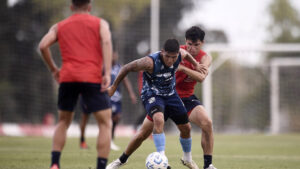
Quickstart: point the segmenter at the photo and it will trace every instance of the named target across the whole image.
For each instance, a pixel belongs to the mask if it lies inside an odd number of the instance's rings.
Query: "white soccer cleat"
[[[216,168],[211,164],[210,163],[209,167],[205,168],[206,169],[218,169]]]
[[[111,141],[111,150],[118,151],[120,150],[120,146],[119,148],[116,144],[115,145],[113,141]]]
[[[126,164],[127,163],[120,163],[122,162],[118,159],[115,160],[109,164],[106,168],[107,169],[118,169],[122,166]]]
[[[192,160],[191,162],[186,161],[181,158],[180,161],[181,159],[182,164],[186,166],[190,169],[199,169],[199,168],[196,163]],[[208,169],[210,169],[209,167]]]

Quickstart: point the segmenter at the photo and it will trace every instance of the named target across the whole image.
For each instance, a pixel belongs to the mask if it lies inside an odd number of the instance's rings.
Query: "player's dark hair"
[[[193,26],[187,30],[185,34],[185,38],[188,40],[191,40],[192,42],[196,42],[197,40],[201,40],[199,41],[203,42],[205,36],[205,32],[199,27],[197,26]]]
[[[171,53],[175,52],[178,53],[179,51],[179,43],[177,39],[169,39],[165,42],[164,46],[164,50],[167,52],[173,52]]]
[[[72,4],[77,7],[81,7],[85,5],[90,3],[92,1],[90,0],[72,0]]]

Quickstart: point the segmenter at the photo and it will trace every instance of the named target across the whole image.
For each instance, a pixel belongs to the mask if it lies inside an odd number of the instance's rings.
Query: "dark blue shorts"
[[[122,106],[121,101],[116,102],[112,101],[111,102],[112,114],[115,115],[116,114],[120,114],[122,111]]]
[[[152,120],[153,115],[158,112],[163,112],[164,114],[165,121],[169,118],[171,118],[177,125],[181,124],[185,124],[188,123],[188,119],[187,112],[185,108],[183,103],[177,93],[174,94],[170,96],[160,96],[154,95],[146,98],[143,103],[149,119],[149,116]]]
[[[192,96],[184,98],[181,98],[182,102],[183,102],[188,113],[188,116],[194,108],[199,105],[203,105],[202,104],[199,100],[195,95],[192,95]]]
[[[101,92],[101,84],[91,83],[72,82],[68,83],[61,83],[59,89],[58,103],[58,107],[60,110],[69,111],[73,111],[78,99],[79,95],[81,95],[83,104],[82,103],[84,109],[87,113],[94,112],[107,109],[111,107],[110,99],[107,93],[108,92]]]

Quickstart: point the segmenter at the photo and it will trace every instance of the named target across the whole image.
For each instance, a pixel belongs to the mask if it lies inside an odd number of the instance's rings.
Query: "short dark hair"
[[[197,26],[193,26],[187,30],[185,34],[186,41],[187,40],[192,40],[192,42],[197,42],[195,41],[199,40],[203,42],[205,36],[205,32],[199,27]]]
[[[164,46],[164,50],[167,52],[173,52],[171,53],[175,52],[178,53],[179,51],[179,43],[177,39],[169,39],[165,42]]]
[[[90,0],[72,0],[72,4],[77,7],[81,7],[85,5],[90,3],[92,1]]]

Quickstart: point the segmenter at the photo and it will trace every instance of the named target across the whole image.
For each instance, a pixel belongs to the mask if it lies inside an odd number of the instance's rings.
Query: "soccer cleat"
[[[171,169],[171,166],[169,165],[168,164],[167,169]]]
[[[191,162],[186,161],[181,158],[180,161],[181,159],[182,164],[186,166],[190,169],[199,169],[199,168],[196,163],[192,160]]]
[[[87,142],[81,142],[80,144],[80,148],[83,149],[88,149],[88,147],[86,143]]]
[[[218,169],[216,168],[211,164],[210,163],[209,167],[205,168],[206,169]]]
[[[126,162],[124,163],[120,163],[122,162],[118,159],[115,160],[109,164],[106,168],[107,169],[118,169],[122,166],[126,164]]]
[[[115,144],[113,143],[115,142],[111,141],[111,150],[118,151],[121,149]]]
[[[58,165],[57,164],[53,164],[50,169],[59,169]]]

